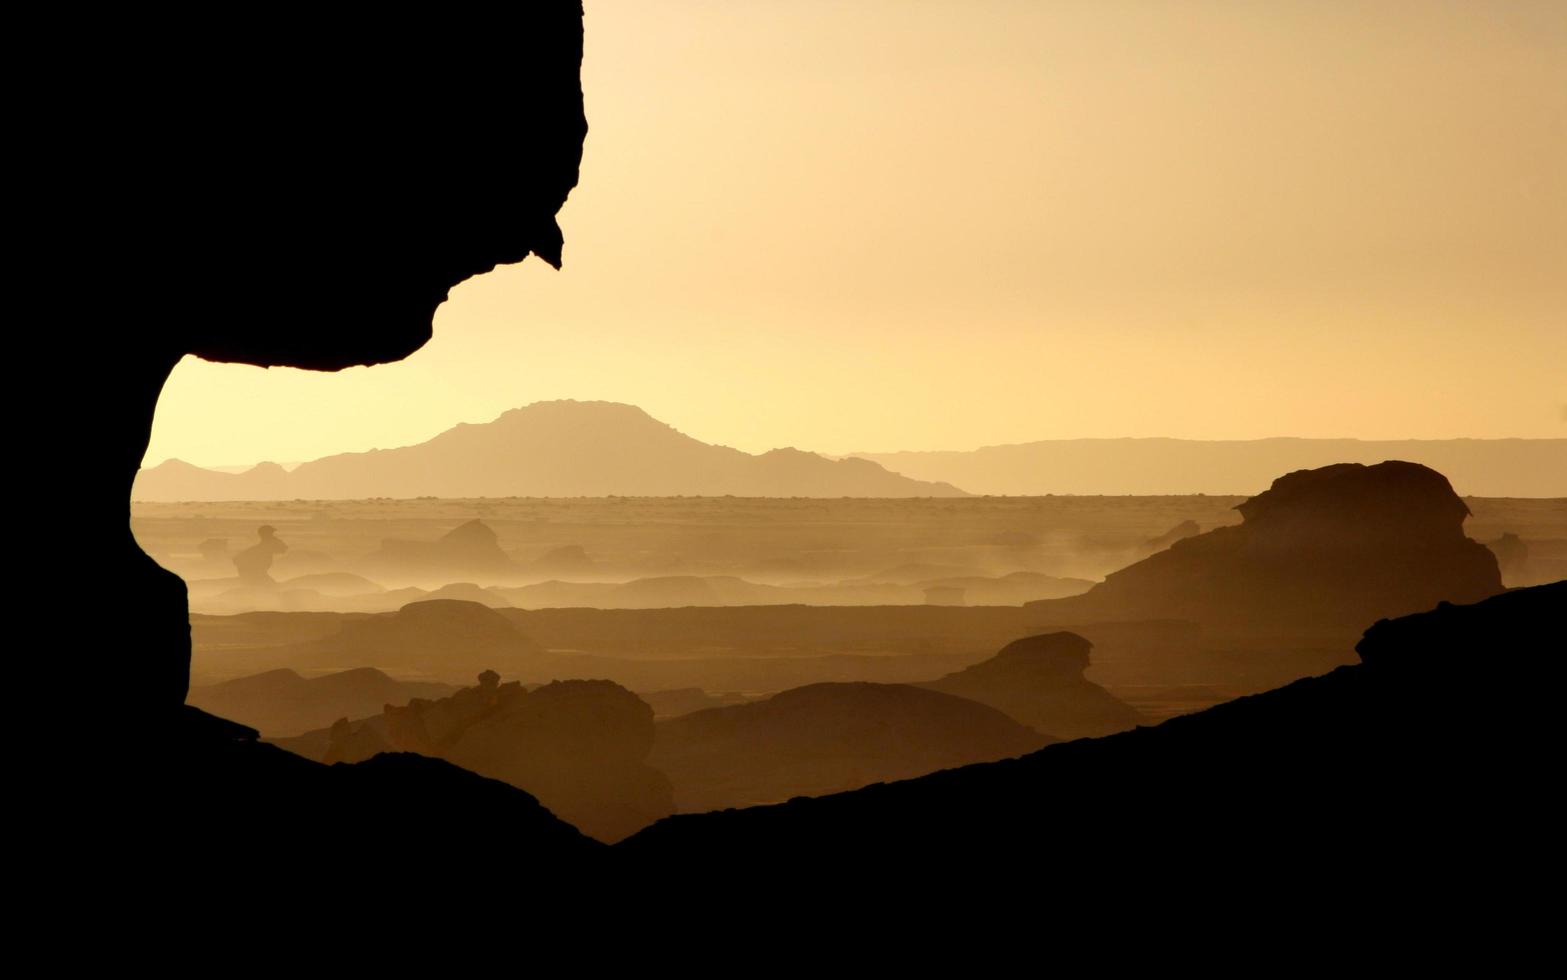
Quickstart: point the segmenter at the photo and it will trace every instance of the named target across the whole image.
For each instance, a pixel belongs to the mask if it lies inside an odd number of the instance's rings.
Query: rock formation
[[[47,148],[50,210],[29,248],[51,271],[36,287],[79,299],[68,327],[39,330],[39,364],[71,364],[71,385],[89,396],[51,407],[58,448],[38,455],[55,465],[58,506],[72,515],[82,540],[104,542],[101,574],[118,589],[110,607],[98,610],[99,635],[82,645],[96,658],[94,677],[129,723],[162,726],[183,701],[188,683],[188,624],[182,583],[139,550],[127,527],[127,504],[163,382],[181,357],[328,371],[400,360],[429,340],[433,313],[456,283],[533,254],[558,267],[563,237],[554,217],[575,185],[587,127],[581,94],[582,14],[578,0],[543,0],[481,18],[420,18],[386,23],[378,43],[368,44],[361,18],[315,17],[306,32],[291,18],[249,25],[217,45],[188,45],[166,24],[101,29],[56,49],[51,62],[79,84],[70,111],[51,115],[34,145]],[[81,289],[79,256],[115,255],[97,267],[92,289]]]
[[[1516,533],[1506,532],[1495,540],[1487,542],[1486,546],[1496,558],[1501,576],[1505,582],[1516,585],[1526,583],[1530,576],[1529,550],[1527,545]]]
[[[519,566],[500,548],[496,532],[481,520],[472,519],[447,532],[434,541],[390,539],[383,541],[380,549],[365,560],[368,566],[397,576],[408,577],[467,575],[490,577],[515,573]]]
[[[992,708],[963,698],[908,685],[859,683],[823,683],[792,689],[758,702],[705,710],[660,722],[651,763],[670,777],[680,811],[701,811],[781,801],[797,796],[817,796],[886,781],[911,778],[942,769],[1024,754],[1052,741]]]
[[[591,836],[607,842],[618,840],[674,811],[669,779],[646,763],[654,740],[653,710],[632,693],[608,681],[568,681],[551,683],[530,692],[517,682],[501,684],[494,670],[479,675],[479,684],[438,700],[416,699],[403,706],[387,705],[380,717],[356,723],[341,721],[332,727],[325,761],[357,761],[388,749],[446,759],[464,768],[528,791],[553,812]]]
[[[1567,583],[1511,591],[1470,606],[1447,606],[1371,626],[1358,646],[1362,663],[1133,731],[1052,745],[1019,759],[972,766],[839,795],[720,813],[680,815],[662,821],[616,847],[616,857],[644,875],[718,862],[765,860],[808,882],[852,866],[866,882],[910,880],[910,855],[918,855],[917,881],[946,888],[978,887],[1012,872],[1068,889],[1072,903],[1124,894],[1128,875],[1148,871],[1179,878],[1178,900],[1200,896],[1237,909],[1265,900],[1267,916],[1302,916],[1345,899],[1345,884],[1360,882],[1407,908],[1441,912],[1457,903],[1466,928],[1489,919],[1492,898],[1515,911],[1500,913],[1510,929],[1531,902],[1508,891],[1558,839],[1553,778],[1561,739],[1555,730],[1561,673],[1556,639],[1567,625]],[[1187,915],[1166,901],[1149,913],[1160,919]]]
[[[1108,576],[1105,581],[1081,596],[1029,604],[1043,622],[1084,623],[1102,620],[1177,619],[1263,631],[1282,626],[1347,631],[1351,636],[1379,618],[1409,614],[1445,601],[1472,602],[1500,592],[1502,585],[1493,555],[1464,534],[1463,524],[1470,511],[1441,474],[1416,464],[1392,461],[1371,466],[1344,464],[1286,474],[1265,492],[1238,505],[1244,522],[1177,541],[1168,549]]]
[[[1084,677],[1092,644],[1082,637],[1066,631],[1024,638],[1007,645],[995,657],[921,686],[989,705],[1037,731],[1063,739],[1103,736],[1135,727],[1142,719],[1138,712]]]
[[[419,675],[434,672],[445,678],[469,676],[493,666],[511,675],[536,673],[547,662],[537,643],[521,632],[511,620],[482,603],[450,599],[432,599],[407,604],[395,612],[347,620],[336,634],[281,649],[280,659],[314,668],[371,666],[398,674]]]
[[[270,569],[276,557],[287,551],[287,545],[276,536],[276,529],[269,525],[263,525],[258,530],[259,541],[234,555],[232,560],[242,586],[265,588],[275,585]]]

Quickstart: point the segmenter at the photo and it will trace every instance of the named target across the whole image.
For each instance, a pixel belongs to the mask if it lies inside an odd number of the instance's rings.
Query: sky
[[[231,465],[409,444],[534,401],[567,398],[630,402],[695,438],[757,452],[784,445],[825,452],[957,449],[1049,438],[1148,436],[1218,439],[1282,436],[1404,438],[1567,437],[1567,3],[1545,2],[1179,2],[983,0],[588,0],[583,81],[589,127],[579,184],[559,216],[567,244],[561,272],[533,259],[460,284],[436,315],[433,341],[404,363],[328,374],[182,361],[164,388],[146,461]]]

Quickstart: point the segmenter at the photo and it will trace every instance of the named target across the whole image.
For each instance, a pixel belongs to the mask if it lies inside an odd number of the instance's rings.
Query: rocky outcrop
[[[251,25],[215,46],[184,44],[169,24],[116,25],[60,46],[50,60],[81,83],[69,113],[48,116],[35,145],[47,148],[49,220],[27,230],[30,254],[49,270],[37,289],[77,297],[70,327],[36,331],[36,364],[72,364],[71,386],[91,397],[60,401],[49,410],[50,443],[24,447],[52,466],[52,503],[71,517],[75,539],[90,543],[97,573],[114,594],[92,617],[94,635],[84,642],[110,710],[134,726],[179,709],[189,682],[189,631],[184,585],[140,551],[127,527],[127,504],[164,380],[182,357],[323,371],[400,360],[429,340],[433,315],[456,283],[532,254],[558,267],[564,244],[555,216],[576,184],[587,125],[581,92],[582,8],[578,0],[542,0],[482,17],[386,20],[377,43],[367,44],[361,18],[316,17],[306,32],[289,19]],[[109,255],[90,290],[80,289],[80,259]]]
[[[494,671],[483,672],[478,685],[437,700],[417,699],[404,706],[387,706],[379,717],[357,722],[339,721],[331,730],[325,761],[356,761],[382,751],[402,751],[446,759],[463,768],[526,790],[557,815],[591,836],[612,843],[674,811],[669,779],[646,763],[654,740],[653,710],[632,693],[608,681],[568,681],[552,683],[530,691],[517,682],[502,684]]]
[[[535,675],[548,662],[542,650],[510,620],[489,606],[476,602],[450,599],[431,599],[407,604],[393,613],[348,619],[334,635],[278,649],[280,660],[319,669],[327,667],[350,668],[369,665],[397,674],[421,676],[433,673],[444,678],[472,676],[493,666],[511,675]]]
[[[477,575],[481,577],[503,576],[518,571],[518,566],[499,546],[497,533],[480,519],[473,519],[453,528],[434,541],[391,539],[383,540],[381,548],[364,560],[367,566],[397,576],[405,577]]]
[[[1044,622],[1081,623],[1105,620],[1178,619],[1258,630],[1307,627],[1357,632],[1378,618],[1405,615],[1445,601],[1472,602],[1502,591],[1495,559],[1485,547],[1464,536],[1463,524],[1470,511],[1441,474],[1417,464],[1392,461],[1370,466],[1343,464],[1288,474],[1276,480],[1269,490],[1238,505],[1244,522],[1177,541],[1166,550],[1112,574],[1085,595],[1029,604]]]
[[[992,708],[963,698],[907,685],[859,683],[823,683],[792,689],[758,702],[701,711],[657,723],[658,737],[650,762],[671,777],[679,810],[689,812],[783,801],[795,796],[817,796],[886,781],[911,778],[942,769],[1023,754],[1052,741]]]
[[[1507,532],[1496,539],[1485,544],[1496,558],[1503,581],[1514,585],[1527,583],[1530,577],[1529,549],[1526,543],[1515,533]]]
[[[1024,638],[1007,645],[993,658],[920,686],[989,705],[1037,731],[1065,740],[1102,736],[1129,729],[1146,720],[1137,711],[1085,678],[1092,643],[1075,633],[1061,632]]]

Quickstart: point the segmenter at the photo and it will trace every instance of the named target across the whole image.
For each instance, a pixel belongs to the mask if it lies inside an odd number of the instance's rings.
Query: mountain
[[[547,497],[603,496],[942,497],[967,495],[952,485],[911,480],[865,459],[834,460],[788,447],[757,455],[694,440],[629,404],[567,401],[539,402],[507,412],[488,424],[461,424],[417,446],[334,455],[301,464],[290,472],[270,462],[238,474],[215,472],[173,459],[138,474],[131,496],[140,501],[409,498],[427,496],[462,498],[520,496]]]
[[[1567,497],[1567,439],[1476,439],[1365,441],[1349,439],[1276,438],[1241,441],[1209,441],[1157,438],[1042,441],[987,447],[971,451],[856,453],[851,457],[872,461],[915,479],[947,481],[976,494],[1011,495],[1078,494],[1253,494],[1267,487],[1276,474],[1344,462],[1375,463],[1394,458],[1417,462],[1446,474],[1459,494],[1470,496]]]

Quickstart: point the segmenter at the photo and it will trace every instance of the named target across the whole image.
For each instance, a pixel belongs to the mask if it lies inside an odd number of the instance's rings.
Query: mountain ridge
[[[1124,495],[1157,494],[1250,494],[1263,491],[1278,474],[1346,462],[1372,464],[1395,458],[1423,464],[1447,475],[1460,495],[1498,497],[1567,497],[1567,439],[1530,438],[1373,440],[1279,436],[1247,440],[1203,440],[1162,437],[1132,437],[1041,440],[984,446],[976,449],[853,453],[844,458],[864,458],[916,479],[948,481],[974,494],[1029,496],[1049,494]]]
[[[207,470],[176,459],[139,472],[131,496],[139,501],[411,498],[415,497],[748,496],[811,497],[864,497],[967,496],[953,485],[909,479],[866,460],[834,460],[790,447],[755,455],[729,447],[704,443],[630,405],[616,402],[556,400],[510,409],[488,423],[459,423],[428,440],[409,446],[336,454],[302,463],[290,471],[266,461],[238,475]]]

